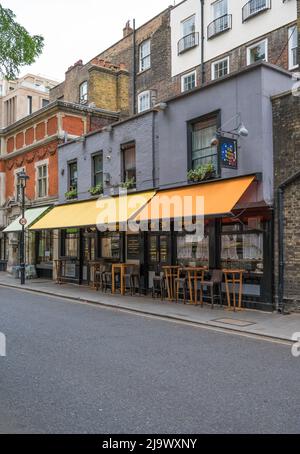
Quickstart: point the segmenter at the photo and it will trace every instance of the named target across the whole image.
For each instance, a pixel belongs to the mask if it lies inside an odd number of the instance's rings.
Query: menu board
[[[237,141],[233,139],[227,138],[222,137],[220,140],[220,144],[221,156],[222,167],[227,168],[233,169],[237,169],[238,163],[237,145]]]
[[[140,256],[140,246],[139,235],[128,235],[127,238],[127,259],[132,260],[139,260]]]

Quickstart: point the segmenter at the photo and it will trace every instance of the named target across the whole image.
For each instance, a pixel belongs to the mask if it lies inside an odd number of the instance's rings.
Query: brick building
[[[118,116],[116,113],[60,101],[56,101],[44,108],[4,129],[0,133],[1,144],[0,167],[0,229],[5,231],[6,235],[0,232],[0,260],[8,265],[8,270],[19,263],[19,236],[20,226],[11,223],[20,215],[20,202],[18,174],[24,170],[29,177],[26,190],[26,215],[30,220],[37,207],[46,209],[55,203],[58,197],[58,167],[57,146],[64,141],[77,138],[96,128],[102,127],[117,120]],[[51,273],[52,263],[48,263],[52,257],[52,239],[43,233],[39,236],[40,242],[36,244],[34,235],[28,237],[27,263],[37,263],[43,273],[44,268]],[[45,256],[45,243],[49,245]],[[40,213],[39,209],[36,213]]]
[[[300,310],[300,241],[299,237],[300,189],[300,97],[294,95],[289,91],[273,98],[274,157],[275,175],[275,196],[277,201],[275,212],[275,276],[276,280],[275,289],[276,300],[280,310]]]

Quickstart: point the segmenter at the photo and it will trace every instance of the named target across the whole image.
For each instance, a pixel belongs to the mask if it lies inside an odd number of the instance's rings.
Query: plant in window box
[[[99,184],[95,186],[90,188],[89,191],[89,192],[91,195],[92,196],[102,195],[103,193],[103,185],[101,184]]]
[[[216,171],[215,167],[212,163],[208,163],[200,166],[195,169],[190,170],[188,173],[188,180],[192,182],[199,182],[211,179],[216,177]]]
[[[124,189],[130,190],[135,188],[136,186],[136,181],[134,177],[130,178],[132,179],[127,179],[126,181],[121,184],[121,188]]]
[[[77,198],[77,190],[76,188],[71,188],[67,193],[66,191],[65,196],[67,200],[71,200]]]

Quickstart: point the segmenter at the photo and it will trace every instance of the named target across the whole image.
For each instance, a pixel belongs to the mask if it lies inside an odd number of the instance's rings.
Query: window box
[[[89,191],[89,192],[91,195],[92,196],[102,195],[103,193],[103,185],[101,184],[99,184],[95,186],[90,188]]]
[[[212,163],[208,163],[200,166],[195,169],[190,170],[188,173],[188,181],[193,182],[200,182],[205,181],[216,178],[216,170],[213,164]]]
[[[67,200],[71,200],[76,199],[78,194],[77,193],[77,188],[72,188],[74,189],[69,189],[71,190],[67,192],[66,191],[65,196]]]

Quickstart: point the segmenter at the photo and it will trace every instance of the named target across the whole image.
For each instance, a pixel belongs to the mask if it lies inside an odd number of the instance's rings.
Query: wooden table
[[[119,263],[115,264],[112,264],[112,294],[115,294],[115,279],[116,271],[119,270],[120,270],[120,289],[121,295],[125,296],[125,291],[126,289],[124,283],[125,285],[124,277],[126,273],[126,268],[128,267],[132,267],[132,265],[124,263]]]
[[[191,304],[193,304],[197,305],[198,303],[198,282],[200,281],[201,285],[204,280],[205,273],[208,269],[205,267],[189,267],[185,268],[180,269],[188,274],[187,275],[190,296],[190,300]],[[200,285],[200,304],[203,305],[203,287],[204,286]]]
[[[225,278],[226,292],[227,296],[228,310],[242,310],[242,303],[243,281],[243,276],[246,270],[228,269],[224,269],[223,271]],[[238,306],[237,308],[236,294],[235,289],[237,284],[239,287],[239,291]],[[231,304],[230,284],[232,284],[233,304],[233,308]]]
[[[168,296],[168,300],[171,301],[175,300],[176,293],[175,282],[176,278],[178,277],[178,273],[180,268],[179,266],[163,266],[162,269],[164,272],[165,277],[166,281],[167,292]]]

